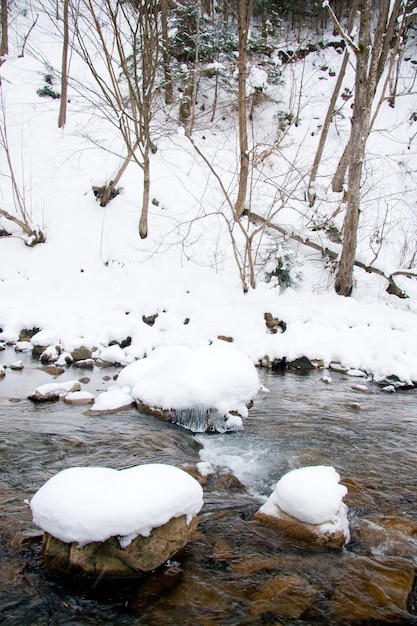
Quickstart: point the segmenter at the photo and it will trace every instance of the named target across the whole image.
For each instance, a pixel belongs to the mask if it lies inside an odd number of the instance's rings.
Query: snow
[[[161,464],[148,464],[121,470],[103,467],[74,467],[61,471],[50,479],[39,489],[30,502],[34,523],[43,530],[64,542],[76,542],[81,546],[96,541],[105,541],[113,536],[118,536],[121,547],[125,547],[139,535],[147,537],[153,528],[162,526],[171,519],[185,515],[187,523],[199,512],[203,504],[202,488],[197,481],[184,471],[173,466]]]
[[[151,406],[157,406],[164,409],[183,409],[196,406],[216,409],[220,415],[228,415],[231,410],[238,411],[242,417],[246,417],[248,412],[246,404],[254,398],[260,386],[256,369],[250,359],[245,355],[220,341],[214,345],[198,348],[185,349],[163,359],[157,354],[157,363],[139,376],[132,389],[132,394],[135,399]]]
[[[64,394],[79,389],[80,385],[77,380],[71,380],[69,381],[62,381],[54,383],[47,383],[43,385],[39,386],[35,389],[34,393],[40,396],[44,396],[51,393]]]
[[[130,406],[132,404],[133,400],[132,396],[121,389],[115,388],[112,388],[98,395],[91,408],[91,411],[112,411]]]
[[[247,403],[256,396],[259,386],[255,366],[265,358],[292,360],[303,356],[322,361],[325,368],[337,361],[350,376],[378,380],[394,375],[407,384],[417,380],[417,280],[396,275],[395,279],[410,297],[402,300],[386,292],[387,280],[355,268],[352,298],[342,298],[334,293],[334,268],[317,251],[261,228],[242,218],[242,232],[231,218],[219,180],[233,203],[237,189],[238,134],[233,71],[228,78],[228,89],[219,94],[218,112],[210,123],[213,88],[207,87],[205,108],[198,106],[192,139],[218,174],[217,178],[192,146],[183,127],[160,111],[155,114],[151,131],[158,149],[151,157],[151,199],[148,237],[142,241],[137,234],[142,188],[141,170],[132,162],[123,176],[121,193],[104,208],[96,202],[90,187],[111,181],[121,164],[126,151],[111,114],[94,97],[96,86],[77,54],[72,54],[70,72],[78,81],[69,85],[67,124],[62,130],[57,127],[59,102],[37,97],[45,72],[52,73],[58,87],[63,43],[39,0],[33,0],[27,13],[11,6],[10,53],[0,67],[2,119],[6,119],[11,160],[32,225],[46,234],[46,244],[25,246],[18,226],[0,217],[0,225],[14,236],[0,238],[0,343],[15,342],[19,351],[41,346],[64,367],[69,352],[85,344],[103,361],[124,366],[115,384],[96,398],[91,411],[117,410],[136,400],[167,409],[210,407],[228,416],[228,427],[236,428],[247,413]],[[291,232],[300,233],[340,254],[340,244],[331,244],[317,225],[327,224],[341,231],[344,213],[343,195],[331,192],[331,176],[348,138],[351,101],[339,102],[314,188],[318,199],[313,208],[305,203],[305,188],[342,55],[330,47],[283,67],[275,56],[280,79],[270,84],[267,70],[251,65],[247,90],[261,89],[269,95],[253,108],[250,132],[251,186],[249,208]],[[50,480],[30,501],[35,523],[60,539],[84,544],[118,534],[123,544],[178,515],[193,516],[202,505],[201,488],[180,470],[157,465],[116,471],[108,468],[70,468]],[[403,62],[395,110],[384,102],[368,142],[370,158],[366,162],[357,255],[364,263],[372,262],[388,274],[412,265],[416,227],[415,194],[417,165],[415,128],[409,116],[417,107],[413,86],[416,66]],[[345,489],[333,467],[300,468],[282,478],[269,501],[306,522],[321,524],[338,517],[343,526]],[[265,266],[271,251],[294,260],[289,267],[290,286],[265,281]],[[0,147],[1,206],[13,214],[15,205],[5,153]],[[243,292],[240,274],[247,259],[246,235],[253,236],[255,287]],[[287,323],[285,333],[271,334],[264,324],[265,311]],[[39,392],[70,392],[77,380],[41,386]],[[41,329],[29,342],[18,342],[21,329]],[[243,474],[251,471],[250,457],[233,458]],[[39,13],[24,55],[20,56],[23,37]],[[353,74],[349,66],[343,88],[352,90]],[[153,327],[143,323],[143,316],[158,314]],[[299,124],[276,129],[296,114]],[[212,65],[219,73],[229,69],[225,62]],[[334,70],[334,78],[321,70],[324,65]],[[231,344],[217,340],[220,335],[233,339]],[[130,339],[130,346],[110,345]]]
[[[346,536],[348,531],[347,508],[342,499],[347,493],[347,488],[339,483],[341,478],[333,466],[308,466],[291,471],[284,475],[277,483],[275,489],[260,510],[264,514],[273,516],[277,514],[275,507],[276,505],[285,513],[304,523],[316,525],[322,525],[323,532],[332,527],[333,531],[339,527],[343,529]]]
[[[192,146],[181,126],[156,116],[152,129],[159,150],[151,157],[151,197],[159,202],[150,206],[148,239],[140,241],[137,231],[141,190],[140,170],[132,163],[122,178],[122,192],[104,208],[95,201],[90,186],[110,180],[121,163],[124,148],[113,125],[93,113],[94,108],[70,87],[66,128],[57,129],[58,102],[36,96],[47,68],[60,68],[61,41],[40,3],[34,2],[33,11],[40,14],[24,56],[20,58],[22,33],[32,24],[30,15],[15,14],[10,36],[10,53],[0,70],[11,155],[33,225],[46,233],[46,243],[30,247],[23,245],[20,228],[0,217],[0,225],[17,236],[0,239],[0,342],[17,341],[22,328],[41,328],[30,343],[60,349],[59,363],[65,364],[64,355],[82,344],[97,349],[102,360],[124,364],[136,359],[137,376],[126,368],[118,381],[121,388],[128,386],[134,397],[171,407],[211,401],[215,381],[221,387],[213,402],[226,412],[237,401],[241,409],[255,388],[255,378],[248,368],[232,381],[229,399],[225,387],[231,383],[226,363],[215,376],[217,364],[207,361],[211,381],[204,390],[202,364],[191,354],[188,362],[183,349],[204,350],[221,335],[233,338],[233,347],[256,365],[265,357],[291,360],[302,356],[323,361],[324,367],[337,360],[349,371],[362,371],[377,381],[393,374],[406,383],[417,381],[417,288],[415,279],[395,276],[410,297],[404,301],[386,293],[386,280],[355,268],[355,285],[351,299],[339,297],[333,291],[334,275],[320,256],[300,244],[276,238],[267,228],[254,244],[260,261],[255,267],[258,285],[244,294],[235,259],[244,259],[246,240],[234,229],[232,235],[238,250],[232,249],[223,194],[217,181]],[[314,185],[321,201],[310,210],[304,201],[304,185],[335,79],[320,69],[325,64],[337,72],[342,57],[333,48],[308,55],[301,64],[291,63],[277,84],[268,84],[268,98],[255,108],[251,134],[256,142],[252,155],[258,160],[251,195],[254,211],[268,217],[274,210],[275,220],[289,231],[300,232],[310,224],[331,219],[340,231],[344,212],[340,195],[330,192],[330,177],[350,129],[347,107],[340,101],[340,114],[328,137],[323,170]],[[385,229],[376,265],[391,273],[415,246],[415,187],[412,172],[416,170],[415,130],[408,117],[415,108],[415,95],[397,99],[396,109],[383,105],[369,143],[372,159],[367,170],[358,244],[358,258],[367,262],[374,258],[376,235]],[[193,137],[234,198],[238,135],[232,102],[222,101],[222,114],[210,124],[209,90],[207,112],[196,120]],[[290,257],[300,261],[301,280],[286,289],[263,281],[262,258],[269,249],[286,249]],[[272,145],[271,129],[276,127],[278,101],[283,113],[291,112],[291,93],[303,83],[298,126],[290,126],[282,141]],[[159,387],[146,368],[158,366],[149,357],[160,349],[178,351],[153,371],[165,380]],[[79,85],[94,86],[78,55],[73,55],[70,72],[77,76]],[[264,326],[265,311],[287,322],[287,331],[273,336]],[[1,193],[1,205],[13,212],[13,193],[5,181]],[[267,71],[251,66],[252,87],[264,85]],[[412,65],[404,63],[402,77],[404,92],[414,76]],[[143,315],[159,314],[152,328],[142,321]],[[132,343],[126,348],[110,344],[130,337]],[[321,242],[319,231],[308,230],[309,237]],[[0,154],[0,170],[7,171],[4,153]],[[343,85],[352,88],[351,67]],[[241,394],[243,380],[248,381],[248,393]],[[111,393],[99,401],[113,404]],[[18,348],[28,350],[27,342],[19,342]],[[282,206],[278,201],[281,191],[285,190]]]

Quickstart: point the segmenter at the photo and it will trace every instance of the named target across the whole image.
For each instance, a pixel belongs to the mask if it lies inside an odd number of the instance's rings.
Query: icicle
[[[195,406],[174,411],[173,422],[185,428],[194,432],[225,432],[229,429],[226,424],[226,419],[224,415],[218,413],[216,409],[210,408],[200,405],[195,405]]]

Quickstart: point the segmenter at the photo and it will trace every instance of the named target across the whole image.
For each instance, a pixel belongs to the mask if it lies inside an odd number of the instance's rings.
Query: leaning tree
[[[390,66],[389,60],[399,53],[406,17],[409,12],[411,3],[407,0],[363,0],[358,14],[359,26],[357,42],[343,31],[335,14],[326,0],[325,4],[330,12],[337,28],[354,54],[356,65],[353,109],[350,138],[339,164],[333,186],[333,190],[340,190],[347,170],[347,203],[343,229],[343,242],[341,255],[335,282],[335,290],[339,295],[350,296],[353,286],[353,271],[355,260],[360,209],[362,174],[367,142],[373,123],[373,106],[381,78]]]

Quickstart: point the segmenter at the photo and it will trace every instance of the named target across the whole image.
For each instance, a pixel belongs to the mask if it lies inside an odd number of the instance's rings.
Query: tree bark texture
[[[238,194],[234,209],[237,217],[240,217],[244,213],[249,173],[248,135],[247,134],[247,108],[246,85],[247,59],[247,45],[250,21],[252,14],[253,4],[253,0],[239,0],[238,13],[238,38],[239,44],[238,67],[238,112],[239,134],[239,150],[240,154],[239,173]]]
[[[0,57],[8,54],[8,13],[7,0],[1,0],[1,32],[0,53]]]
[[[61,90],[60,107],[58,121],[58,127],[63,128],[66,122],[67,100],[68,76],[68,59],[69,37],[69,26],[68,22],[69,16],[69,0],[64,0],[63,13],[63,43],[62,54],[61,77]]]
[[[371,129],[372,106],[380,79],[382,75],[391,50],[393,55],[397,50],[394,43],[399,14],[407,9],[402,5],[402,0],[382,0],[378,3],[374,0],[364,0],[361,8],[358,46],[354,47],[356,57],[355,90],[350,138],[344,154],[348,167],[348,191],[347,204],[343,230],[343,241],[342,252],[335,282],[335,290],[339,295],[350,296],[353,286],[353,271],[355,260],[360,209],[360,198],[361,180],[367,140]],[[371,37],[372,17],[375,16],[375,26]]]

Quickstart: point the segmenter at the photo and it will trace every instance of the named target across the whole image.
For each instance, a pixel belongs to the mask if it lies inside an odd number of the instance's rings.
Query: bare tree
[[[345,51],[339,72],[329,104],[323,125],[321,130],[319,142],[313,164],[308,185],[308,199],[310,206],[313,206],[315,199],[315,195],[312,189],[315,182],[331,123],[333,119],[336,102],[339,95],[342,84],[345,74],[350,54],[350,48],[346,47]],[[358,0],[354,0],[349,17],[347,31],[349,35],[353,27],[356,12],[358,4]]]
[[[79,49],[90,70],[98,88],[101,106],[107,109],[107,119],[116,126],[125,144],[127,153],[117,174],[106,186],[99,188],[95,187],[94,191],[103,206],[117,194],[116,183],[121,177],[130,162],[134,161],[143,172],[143,182],[142,205],[139,223],[139,233],[141,238],[146,238],[148,233],[148,214],[150,195],[150,154],[154,148],[151,138],[150,126],[153,112],[152,108],[156,89],[156,77],[159,64],[160,25],[159,16],[159,1],[153,0],[120,3],[114,0],[82,0],[82,9],[78,13],[74,6],[73,16]],[[99,69],[97,63],[97,54],[104,69]]]
[[[343,229],[343,246],[335,282],[335,290],[339,295],[350,296],[353,285],[353,271],[355,260],[360,209],[360,197],[361,181],[366,145],[372,122],[372,106],[380,79],[386,67],[388,56],[394,51],[393,44],[395,36],[399,37],[398,30],[399,17],[407,11],[408,2],[404,4],[402,0],[382,0],[378,2],[371,0],[363,0],[360,15],[358,43],[354,42],[350,36],[341,29],[340,24],[330,6],[326,3],[337,28],[345,39],[346,43],[354,51],[356,59],[355,88],[350,138],[344,155],[348,169],[348,186],[347,203]],[[371,24],[374,16],[375,27]]]
[[[27,237],[21,237],[27,245],[33,246],[38,243],[44,243],[45,237],[41,230],[37,230],[33,227],[29,210],[24,191],[19,183],[18,176],[16,175],[12,153],[8,137],[6,113],[6,107],[4,95],[0,86],[0,148],[4,153],[8,172],[2,175],[9,179],[11,186],[14,209],[14,214],[4,209],[0,208],[0,216],[17,225]]]
[[[244,213],[249,171],[249,155],[248,148],[247,115],[246,78],[247,66],[247,45],[249,33],[249,28],[253,10],[253,0],[239,0],[238,8],[238,97],[239,139],[239,149],[240,155],[239,174],[238,195],[235,203],[234,210],[238,218]]]

